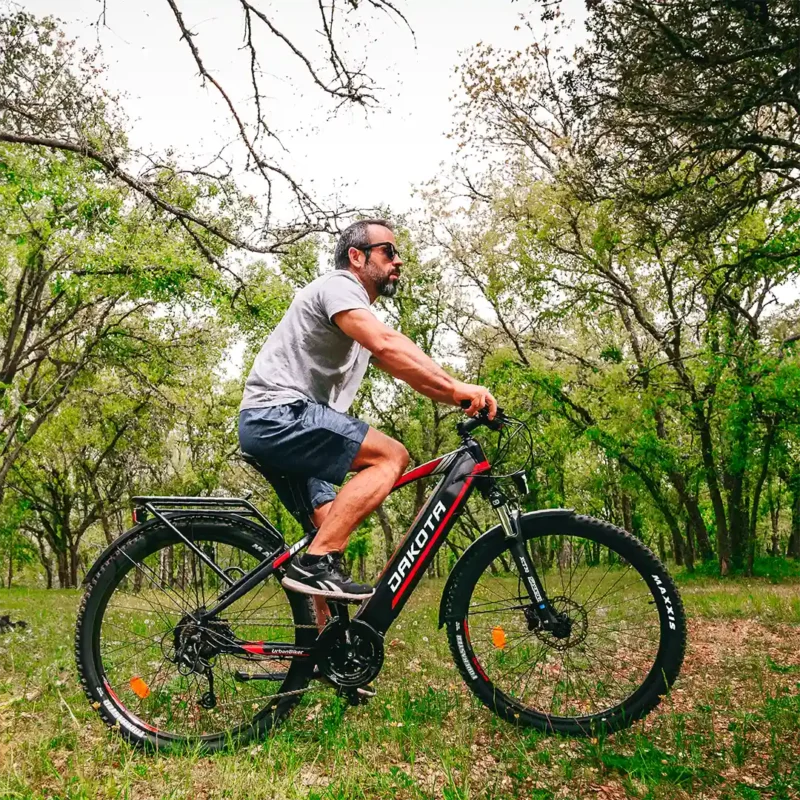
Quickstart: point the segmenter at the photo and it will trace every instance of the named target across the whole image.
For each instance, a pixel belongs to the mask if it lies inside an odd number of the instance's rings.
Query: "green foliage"
[[[454,211],[454,198],[442,187],[427,192],[453,275],[480,299],[464,305],[459,335],[470,360],[488,367],[493,387],[522,386],[541,413],[536,423],[537,463],[560,463],[561,501],[634,528],[666,558],[692,569],[716,556],[716,571],[753,573],[757,559],[769,551],[800,556],[800,482],[794,483],[800,401],[796,357],[779,343],[797,324],[792,288],[800,272],[797,199],[786,182],[772,184],[778,200],[761,195],[751,154],[716,163],[690,138],[677,145],[672,126],[657,118],[664,93],[666,117],[675,112],[676,86],[697,72],[697,63],[678,53],[670,69],[678,83],[663,84],[664,68],[655,55],[675,47],[667,32],[696,24],[688,9],[704,7],[702,2],[677,9],[621,2],[592,4],[590,41],[574,58],[544,42],[509,52],[479,44],[460,68],[463,88],[456,133],[467,152],[479,151],[492,165],[484,174],[470,174],[468,198]],[[720,29],[705,29],[695,37],[714,61],[728,45],[719,32],[750,24],[729,8],[720,11]],[[768,55],[747,51],[748,79],[761,87],[758,68],[767,69]],[[567,442],[557,441],[549,427],[553,418],[561,418]],[[784,130],[785,140],[764,143],[776,151],[797,136]],[[538,493],[551,479],[539,470],[534,485]],[[789,35],[776,10],[775,35]],[[716,136],[721,129],[712,124],[701,136]],[[685,118],[675,124],[700,135]],[[643,84],[652,92],[633,102]],[[792,506],[791,520],[780,510]]]

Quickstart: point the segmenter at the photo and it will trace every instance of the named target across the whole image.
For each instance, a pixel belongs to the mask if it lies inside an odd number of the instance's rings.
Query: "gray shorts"
[[[296,401],[290,404],[261,408],[245,409],[240,412],[239,425],[240,448],[272,485],[281,501],[307,531],[310,517],[315,509],[333,500],[336,494],[332,484],[340,485],[351,470],[352,463],[369,429],[369,424],[323,405],[307,401]]]

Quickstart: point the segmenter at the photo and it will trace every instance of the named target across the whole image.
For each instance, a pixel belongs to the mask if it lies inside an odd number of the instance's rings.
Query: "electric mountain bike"
[[[500,432],[499,453],[515,438],[526,437],[532,455],[532,437],[523,423],[499,412],[493,421],[485,412],[457,424],[461,447],[402,475],[394,489],[434,474],[439,481],[377,581],[374,594],[351,613],[348,603],[329,601],[331,616],[320,632],[308,596],[285,590],[279,583],[287,561],[311,542],[312,533],[288,547],[280,531],[244,498],[134,497],[134,527],[111,544],[87,572],[75,639],[77,663],[85,693],[104,721],[133,743],[161,747],[196,743],[210,750],[260,737],[287,715],[316,681],[326,682],[356,705],[366,699],[363,688],[378,676],[384,660],[384,635],[402,610],[475,489],[497,513],[499,523],[469,544],[447,578],[439,610],[439,627],[446,627],[452,656],[467,686],[489,709],[512,724],[580,736],[623,729],[652,710],[677,678],[686,647],[685,618],[678,591],[663,565],[641,541],[613,525],[558,508],[522,513],[516,498],[527,493],[524,470],[501,477],[472,433],[481,426]]]

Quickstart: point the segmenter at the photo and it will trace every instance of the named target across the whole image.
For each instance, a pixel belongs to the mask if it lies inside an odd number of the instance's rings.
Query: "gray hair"
[[[337,270],[348,269],[350,264],[349,249],[353,247],[360,249],[368,244],[368,228],[372,225],[378,225],[394,231],[393,224],[387,219],[363,219],[349,225],[342,233],[337,243],[334,253],[334,265]]]

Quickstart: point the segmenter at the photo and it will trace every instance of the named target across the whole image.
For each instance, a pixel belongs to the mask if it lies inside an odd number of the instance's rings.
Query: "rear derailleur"
[[[199,706],[207,710],[214,709],[218,703],[214,687],[213,660],[219,651],[219,644],[232,636],[229,625],[223,620],[213,621],[207,625],[198,625],[194,615],[186,615],[176,626],[171,637],[166,637],[162,642],[162,651],[167,659],[177,665],[179,673],[185,676],[194,674],[204,676],[208,684],[208,689],[197,701]]]

